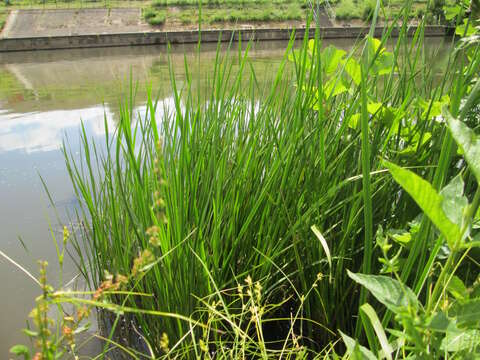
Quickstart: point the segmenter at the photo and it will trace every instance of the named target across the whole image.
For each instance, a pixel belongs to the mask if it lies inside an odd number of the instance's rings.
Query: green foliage
[[[208,7],[202,8],[202,22],[208,24],[227,22],[262,22],[275,21],[304,20],[306,17],[306,10],[302,8],[301,4],[294,2],[290,4],[281,2],[277,4],[265,3],[253,3],[247,6],[234,2],[231,4],[223,4],[217,7]],[[167,18],[174,22],[179,21],[183,24],[197,24],[199,20],[199,8],[190,6],[186,3],[182,4],[181,11],[173,11],[169,8],[170,4],[155,2],[152,7],[148,8],[144,11],[144,17],[150,24],[155,25],[164,24]]]
[[[359,5],[355,0],[341,0],[335,8],[335,15],[336,19],[341,20],[357,19],[361,19],[364,14],[362,9]]]
[[[428,62],[420,30],[412,40],[403,31],[391,50],[386,47],[392,24],[380,40],[368,35],[350,53],[333,47],[323,48],[319,33],[296,48],[290,42],[280,69],[264,89],[248,59],[249,48],[236,56],[219,54],[203,88],[190,77],[190,68],[185,64],[186,80],[178,83],[171,65],[171,102],[156,102],[149,95],[144,116],[135,113],[133,95],[121,105],[117,128],[106,130],[105,140],[95,144],[82,130],[79,161],[76,150],[65,142],[64,153],[69,174],[81,204],[77,220],[85,226],[73,235],[72,248],[81,272],[93,292],[92,298],[82,299],[46,288],[45,304],[88,304],[111,312],[116,324],[125,313],[135,328],[141,329],[151,358],[203,358],[214,352],[218,358],[322,358],[344,349],[336,344],[341,337],[345,345],[347,358],[438,358],[478,353],[478,303],[479,295],[478,262],[473,253],[477,244],[480,195],[478,188],[478,140],[475,129],[465,121],[475,122],[479,87],[477,80],[480,66],[478,43],[462,41],[450,55],[449,66],[439,75]],[[38,331],[29,336],[47,339],[46,332]],[[63,248],[57,244],[58,257],[63,259]],[[129,355],[137,350],[122,345]],[[454,153],[454,140],[462,153]],[[51,350],[49,343],[45,343],[45,354]],[[45,330],[51,324],[38,322]]]
[[[142,14],[143,14],[143,18],[150,24],[154,26],[162,25],[166,22],[167,16],[167,15],[166,11],[162,10],[157,10],[153,8],[144,8]]]
[[[24,356],[22,357],[26,360],[30,360],[31,358],[30,350],[27,346],[23,345],[16,345],[11,348],[10,349],[10,353],[15,355],[18,356]]]
[[[360,20],[367,23],[372,20],[376,0],[337,0],[333,1],[285,0],[202,0],[202,10],[205,14],[204,23],[211,24],[217,22],[251,21],[259,22],[282,21],[305,21],[307,13],[320,4],[320,11],[332,19],[348,22],[352,20]],[[0,6],[10,6],[14,9],[31,8],[73,8],[96,7],[101,6],[106,8],[125,7],[151,7],[157,10],[164,10],[169,18],[175,23],[179,22],[186,25],[198,23],[198,0],[160,0],[131,2],[123,0],[88,1],[64,0],[6,0]],[[463,17],[467,11],[467,8],[457,6],[455,2],[448,1],[443,5],[427,7],[425,0],[414,0],[409,11],[409,17],[422,19],[425,15],[433,24],[445,18],[446,24],[455,25],[454,19],[459,9]],[[396,0],[382,1],[382,9],[379,17],[383,20],[390,19],[402,13],[407,3]]]
[[[347,270],[349,277],[357,283],[369,290],[376,299],[392,311],[398,311],[399,309],[412,307],[418,310],[419,306],[415,294],[407,287],[406,287],[396,280],[383,275],[369,275],[352,273]]]
[[[2,10],[0,7],[0,33],[3,28],[6,22],[6,20],[9,14],[9,11],[5,10]]]
[[[452,117],[446,110],[444,115],[446,116],[448,125],[453,137],[458,144],[464,155],[465,159],[469,165],[476,178],[479,183],[480,181],[480,138],[466,125],[461,121]]]
[[[360,184],[358,174],[369,175],[382,167],[378,155],[405,164],[434,166],[437,160],[429,133],[440,133],[437,107],[450,99],[417,81],[398,66],[412,66],[405,58],[416,57],[417,45],[413,43],[409,52],[387,51],[385,41],[369,37],[362,43],[364,51],[360,57],[332,47],[322,48],[319,39],[306,40],[302,48],[287,53],[293,70],[295,87],[284,86],[291,81],[285,63],[272,86],[260,101],[255,84],[244,81],[256,77],[248,71],[248,57],[239,57],[240,72],[233,77],[230,59],[219,59],[212,78],[215,91],[197,98],[189,82],[179,90],[172,74],[175,113],[164,107],[161,124],[157,122],[161,105],[149,100],[147,117],[135,120],[127,103],[122,109],[118,132],[108,135],[105,154],[97,160],[98,146],[83,138],[84,164],[76,163],[66,150],[67,164],[78,195],[82,199],[84,223],[89,224],[77,247],[85,275],[95,289],[103,280],[103,269],[122,274],[129,272],[141,252],[149,249],[149,258],[163,258],[158,264],[154,262],[134,291],[154,293],[155,302],[151,298],[132,299],[119,296],[111,300],[133,308],[161,311],[195,317],[199,301],[217,289],[235,287],[231,274],[262,279],[265,296],[278,304],[292,292],[297,300],[315,284],[314,290],[302,303],[302,316],[313,321],[302,325],[304,333],[316,333],[318,343],[331,341],[334,337],[330,331],[312,324],[337,327],[351,332],[356,326],[349,314],[360,306],[346,275],[346,266],[355,270],[384,266],[388,273],[396,273],[416,235],[413,231],[392,235],[401,245],[396,260],[387,258],[379,265],[375,264],[372,248],[362,256],[355,256],[374,240],[364,235],[364,216],[369,216],[373,230],[382,223],[388,228],[402,228],[419,214],[406,196],[399,197],[397,189],[383,177],[372,177],[370,182]],[[411,194],[454,249],[461,230],[451,204],[465,207],[463,197],[457,193],[463,186],[458,178],[440,193],[417,175],[392,164],[388,165],[395,178]],[[376,287],[366,287],[393,311],[422,313],[416,295],[399,281],[386,276],[353,274],[353,278],[365,286],[374,279]],[[153,320],[147,313],[134,314],[135,321],[146,331],[148,341],[156,353],[162,352],[156,340],[166,331],[171,340],[181,339],[187,330],[187,325],[167,318]],[[370,308],[363,307],[376,335],[382,332]],[[364,199],[370,199],[376,207],[363,211]],[[426,64],[419,64],[418,74],[429,76]],[[415,265],[421,273],[427,264],[426,260]],[[459,68],[452,67],[445,75],[445,80]],[[415,157],[420,148],[429,156]],[[287,316],[279,306],[275,316]],[[383,336],[379,348],[389,348]],[[105,173],[105,179],[97,180],[96,173]],[[356,114],[361,130],[351,120]],[[418,92],[427,100],[416,101]],[[313,235],[309,224],[316,224]],[[393,297],[382,297],[382,291]],[[228,305],[223,311],[233,311]]]
[[[397,166],[391,163],[385,162],[385,166],[389,169],[394,179],[409,193],[419,206],[445,237],[449,245],[453,245],[460,235],[460,225],[451,221],[445,213],[443,209],[444,205],[444,198],[426,181],[422,179],[412,172]],[[449,201],[446,205],[452,205]],[[451,198],[448,200],[455,200]]]
[[[480,309],[478,295],[470,298],[472,289],[468,289],[463,280],[454,274],[464,259],[461,255],[476,245],[468,242],[469,233],[479,207],[480,190],[477,172],[480,144],[475,133],[459,119],[454,119],[444,107],[444,114],[447,118],[447,124],[456,142],[463,152],[466,162],[477,179],[475,195],[470,205],[464,194],[464,183],[460,173],[438,193],[433,186],[410,171],[387,162],[385,164],[394,178],[410,195],[436,227],[443,235],[451,250],[446,259],[438,260],[441,264],[441,270],[432,286],[434,290],[426,294],[425,305],[421,305],[417,296],[407,285],[398,280],[383,276],[348,273],[350,277],[363,286],[382,304],[395,315],[395,330],[390,331],[392,337],[387,340],[372,308],[367,304],[362,305],[361,310],[366,306],[367,314],[374,328],[384,355],[388,358],[393,351],[391,344],[402,344],[402,348],[408,349],[406,356],[429,358],[434,359],[449,355],[462,357],[467,356],[475,358],[480,355],[480,326],[476,315]],[[461,117],[465,116],[469,109],[477,101],[478,81],[465,102]],[[391,246],[380,236],[385,263],[392,263],[387,254]],[[368,338],[370,346],[376,349],[375,340]],[[394,267],[390,267],[395,275],[399,277]],[[368,325],[364,328],[368,333]]]
[[[144,19],[148,20],[156,16],[157,12],[151,8],[144,8],[142,12]]]

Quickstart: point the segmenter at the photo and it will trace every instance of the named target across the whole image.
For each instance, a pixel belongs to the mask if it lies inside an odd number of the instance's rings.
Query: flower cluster
[[[120,289],[120,288],[128,283],[128,279],[125,275],[118,274],[114,276],[106,271],[104,275],[105,279],[100,285],[93,296],[93,300],[99,300],[106,291],[116,291]]]

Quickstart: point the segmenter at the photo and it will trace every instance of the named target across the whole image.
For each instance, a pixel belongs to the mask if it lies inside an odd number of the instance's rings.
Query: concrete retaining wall
[[[152,32],[84,35],[41,37],[9,38],[0,39],[0,52],[17,51],[42,50],[123,46],[176,44],[183,43],[196,43],[199,39],[199,31],[176,31],[174,32]],[[280,29],[212,30],[205,30],[201,32],[201,42],[216,42],[220,39],[224,42],[229,41],[233,38],[234,42],[240,39],[245,41],[252,40],[264,41],[275,40],[289,40],[294,29]],[[328,28],[321,28],[321,38],[357,38],[365,35],[369,32],[369,27],[332,27]],[[451,34],[451,29],[443,26],[427,26],[425,30],[425,36],[445,36]],[[295,38],[300,39],[304,37],[305,29],[298,29]],[[374,36],[380,37],[384,28],[377,28]],[[415,33],[417,27],[411,27],[407,30],[410,36]],[[398,36],[398,29],[394,29],[392,36]],[[314,29],[310,29],[310,36],[314,36]]]

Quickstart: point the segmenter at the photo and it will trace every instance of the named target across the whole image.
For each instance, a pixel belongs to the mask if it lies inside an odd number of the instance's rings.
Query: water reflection
[[[28,153],[39,151],[44,151],[59,150],[65,135],[71,138],[78,134],[79,125],[82,121],[87,131],[93,136],[104,135],[104,117],[110,121],[110,125],[112,125],[112,113],[106,108],[102,106],[95,107],[82,109],[80,117],[77,111],[61,110],[21,114],[21,116],[17,114],[13,115],[8,114],[3,116],[0,127],[0,153],[8,151],[18,150],[22,150]]]

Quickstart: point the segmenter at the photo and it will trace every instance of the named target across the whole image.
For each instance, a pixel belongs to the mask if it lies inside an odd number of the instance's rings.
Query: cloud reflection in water
[[[0,153],[17,150],[24,151],[28,153],[57,150],[60,148],[65,135],[77,135],[82,121],[89,133],[95,136],[104,134],[104,116],[106,117],[109,126],[113,126],[113,114],[109,109],[102,106],[97,106],[89,108],[76,110],[59,110],[44,112],[37,112],[22,114],[4,114],[0,113]]]

